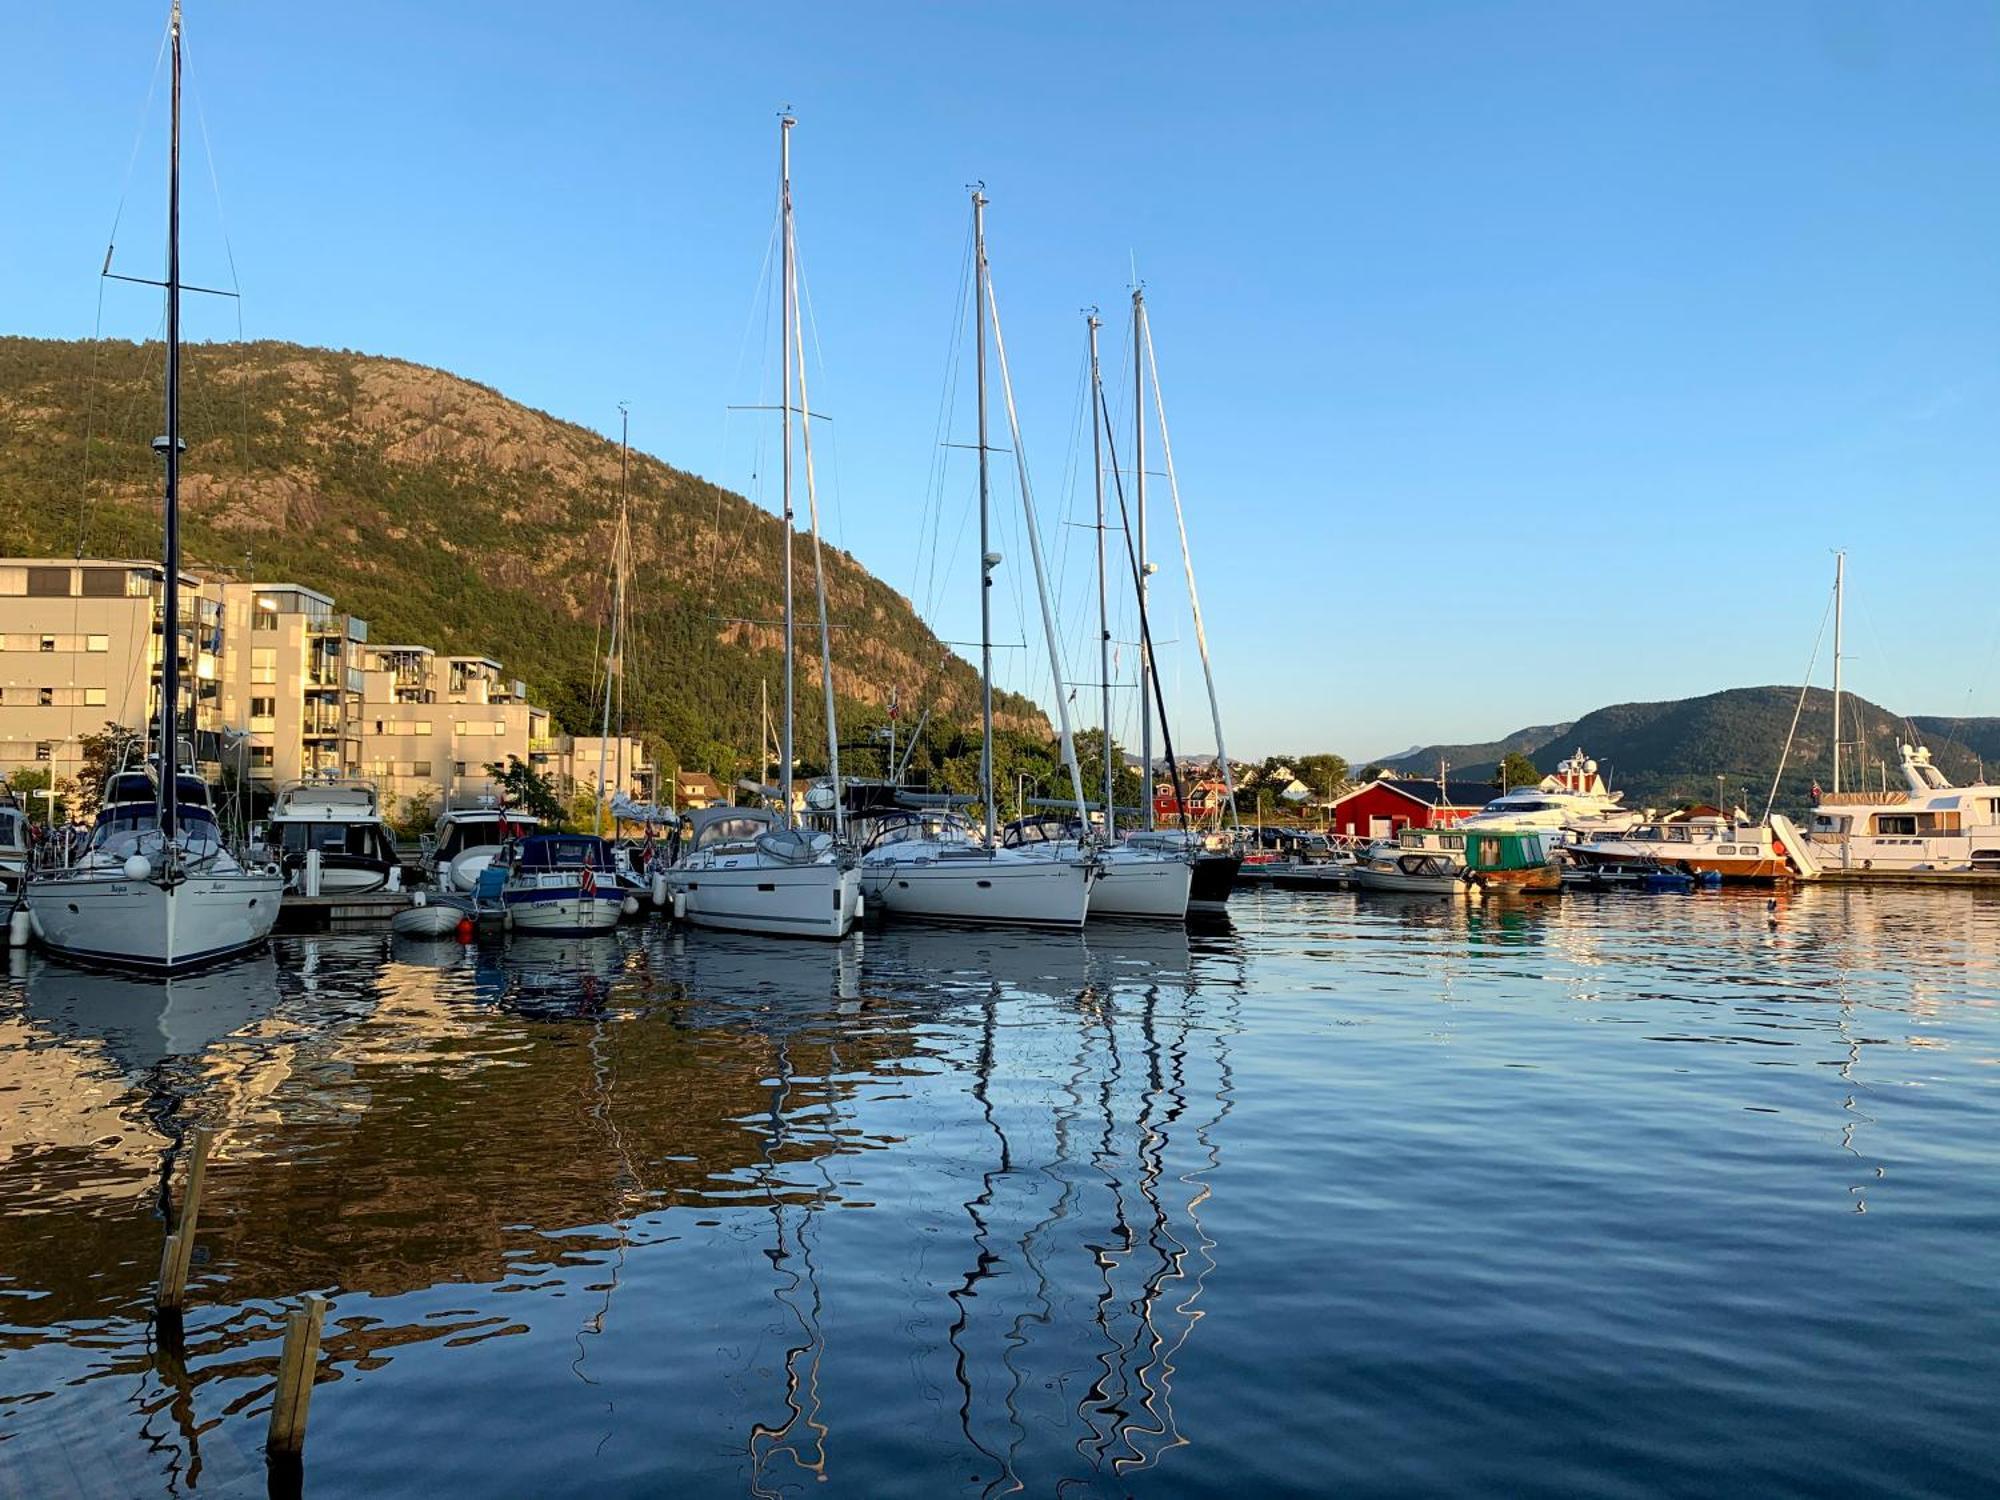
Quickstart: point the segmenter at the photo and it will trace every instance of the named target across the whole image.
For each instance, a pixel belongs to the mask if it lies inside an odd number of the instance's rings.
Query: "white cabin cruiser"
[[[552,936],[589,936],[611,931],[617,924],[627,897],[614,875],[612,850],[603,838],[586,834],[541,834],[528,837],[513,845],[506,860],[507,877],[499,895],[515,932]]]
[[[1352,872],[1353,883],[1363,890],[1412,894],[1465,894],[1471,889],[1466,877],[1465,835],[1446,830],[1404,828],[1395,842],[1383,841],[1367,847]]]
[[[1816,804],[1808,836],[1811,850],[1823,869],[1863,871],[1964,873],[2000,871],[2000,785],[1978,783],[1956,787],[1932,761],[1928,747],[1901,743],[1899,749],[1906,791],[1844,791],[1822,796]]]
[[[32,852],[28,817],[10,790],[0,789],[0,888],[11,890],[19,888],[26,876],[31,860]]]
[[[281,790],[265,826],[264,844],[269,857],[282,865],[290,891],[305,890],[309,854],[319,854],[318,888],[321,894],[352,894],[400,885],[401,869],[393,835],[380,811],[378,790],[373,783],[351,779],[301,781]]]
[[[879,817],[861,853],[862,888],[868,899],[893,916],[977,924],[1082,927],[1090,908],[1090,893],[1102,868],[1095,859],[1073,851],[1039,856],[982,842],[962,818],[946,812],[901,812]]]
[[[1086,848],[1071,819],[1055,815],[1020,819],[1003,829],[1002,846],[1037,858],[1092,858],[1101,867],[1089,895],[1088,916],[1101,918],[1138,918],[1181,921],[1187,916],[1194,865],[1193,853],[1120,844],[1094,849]]]
[[[1460,820],[1457,826],[1507,832],[1546,830],[1568,831],[1580,837],[1623,832],[1642,822],[1643,814],[1622,806],[1622,793],[1608,791],[1597,764],[1580,749],[1559,764],[1557,772],[1533,786],[1520,786],[1491,801],[1478,812]]]
[[[36,872],[25,884],[35,934],[52,952],[83,962],[175,973],[258,947],[266,940],[278,916],[284,880],[277,870],[246,870],[223,846],[207,787],[195,776],[178,776],[171,811],[166,810],[158,771],[151,767],[113,774],[85,851],[73,865]]]
[[[474,805],[448,809],[439,820],[436,831],[424,839],[423,867],[440,890],[470,894],[477,890],[480,877],[508,842],[526,837],[538,831],[541,821],[531,814],[505,808],[492,798],[483,798]]]
[[[825,833],[785,826],[775,811],[763,808],[715,806],[686,811],[671,843],[665,879],[676,917],[698,926],[769,935],[838,939],[846,937],[860,911],[860,877],[851,853]]]
[[[1801,873],[1810,873],[1809,860],[1796,846],[1805,841],[1785,818],[1757,821],[1740,809],[1726,816],[1710,808],[1643,821],[1623,832],[1595,834],[1565,848],[1567,860],[1581,869],[1664,868],[1699,877],[1712,874],[1725,881],[1770,883],[1788,881]]]

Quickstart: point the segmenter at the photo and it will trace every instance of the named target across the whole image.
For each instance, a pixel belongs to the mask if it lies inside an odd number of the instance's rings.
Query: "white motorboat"
[[[514,931],[552,936],[590,936],[609,931],[618,923],[627,896],[614,875],[611,849],[604,839],[588,834],[540,833],[514,844],[505,858],[506,877],[499,896]]]
[[[1100,868],[1090,889],[1087,915],[1094,918],[1135,918],[1181,921],[1187,916],[1195,856],[1184,851],[1156,850],[1123,843],[1094,849],[1081,841],[1069,819],[1057,815],[1018,819],[1003,830],[1002,848],[1041,858],[1092,859]]]
[[[1727,816],[1714,812],[1681,813],[1644,821],[1622,833],[1603,833],[1564,847],[1564,856],[1581,869],[1631,867],[1676,870],[1695,877],[1712,874],[1725,881],[1766,883],[1791,880],[1811,856],[1803,850],[1804,838],[1782,817],[1759,821],[1740,810]]]
[[[852,854],[825,833],[786,827],[771,809],[717,806],[685,812],[670,847],[666,878],[675,917],[692,925],[768,935],[838,939],[847,935],[859,913],[861,882]]]
[[[1352,871],[1353,883],[1361,889],[1375,892],[1438,895],[1464,895],[1471,889],[1466,877],[1465,836],[1447,831],[1405,828],[1395,842],[1383,841],[1366,848]]]
[[[401,885],[401,867],[392,833],[381,814],[376,785],[355,778],[296,782],[280,791],[265,826],[266,855],[283,866],[289,891],[305,891],[311,854],[318,854],[318,894],[352,894]]]
[[[160,772],[150,766],[112,775],[86,849],[73,865],[40,870],[29,877],[24,888],[35,935],[50,951],[81,962],[173,972],[214,962],[259,946],[267,939],[279,913],[284,880],[275,867],[248,870],[223,847],[207,787],[194,777],[178,777],[178,794],[170,800],[162,794]]]
[[[1518,787],[1489,802],[1480,810],[1460,820],[1457,826],[1486,829],[1495,832],[1566,831],[1580,838],[1625,832],[1644,820],[1641,812],[1622,806],[1622,793],[1609,791],[1596,763],[1579,749],[1538,785]]]
[[[443,894],[434,898],[431,893],[419,890],[412,894],[412,904],[391,917],[390,928],[394,935],[411,939],[439,940],[456,936],[462,922],[473,917],[475,911],[469,902],[461,902]]]
[[[1898,743],[1905,790],[1851,791],[1824,794],[1816,802],[1808,835],[1812,853],[1822,868],[1849,871],[1968,873],[2000,871],[2000,785],[1982,783],[1955,786],[1933,762],[1927,746]]]
[[[424,839],[423,867],[440,890],[471,894],[478,889],[480,877],[508,842],[528,837],[539,830],[540,820],[533,815],[503,807],[492,797],[482,797],[469,805],[445,810],[434,833]]]
[[[893,916],[977,924],[1080,927],[1089,913],[1091,889],[1101,868],[1094,859],[1073,853],[1039,856],[982,842],[961,817],[939,812],[893,813],[878,819],[861,855],[862,889],[868,900]]]

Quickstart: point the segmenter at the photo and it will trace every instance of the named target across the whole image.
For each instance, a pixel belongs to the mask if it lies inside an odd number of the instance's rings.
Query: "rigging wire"
[[[1830,590],[1827,602],[1813,648],[1813,652],[1804,676],[1793,719],[1778,766],[1762,820],[1768,822],[1778,794],[1779,787],[1801,718],[1819,653],[1833,608],[1833,597]]]

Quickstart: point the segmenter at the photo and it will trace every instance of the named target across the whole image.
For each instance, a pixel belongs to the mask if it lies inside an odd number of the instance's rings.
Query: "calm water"
[[[655,931],[437,953],[376,938],[288,939],[270,958],[166,992],[16,956],[0,1006],[0,1495],[262,1494],[262,1440],[286,1299],[316,1289],[332,1299],[305,1460],[308,1495],[946,1495],[1993,1493],[2000,1452],[2000,902],[1962,893],[1812,891],[1788,897],[1609,897],[1476,907],[1400,898],[1251,894],[1223,932],[1093,931],[1084,939],[888,929],[831,949]],[[219,1127],[183,1353],[159,1350],[148,1329],[163,1162],[193,1123]]]

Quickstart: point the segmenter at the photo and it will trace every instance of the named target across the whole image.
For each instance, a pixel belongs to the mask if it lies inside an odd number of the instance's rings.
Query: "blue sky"
[[[965,183],[986,180],[996,280],[1075,680],[1094,680],[1082,519],[1089,472],[1075,463],[1082,305],[1098,303],[1122,394],[1130,277],[1144,277],[1233,753],[1333,748],[1358,755],[1571,717],[1600,704],[1799,677],[1821,619],[1834,545],[1850,549],[1850,685],[1907,712],[2000,713],[2000,618],[1992,524],[2000,470],[2000,5],[1846,3],[848,6],[349,4],[332,8],[199,0],[190,7],[189,278],[224,279],[223,222],[242,278],[246,332],[405,357],[475,377],[535,406],[612,432],[627,399],[639,447],[756,494],[760,419],[725,413],[776,376],[758,335],[759,277],[772,219],[777,107],[793,106],[800,241],[818,337],[813,403],[835,417],[822,458],[829,535],[923,605],[948,639],[976,637],[973,545],[947,546],[931,588],[920,536],[954,537],[971,491],[962,453],[930,484],[967,227]],[[67,338],[93,331],[99,261],[133,150],[165,6],[113,1],[15,11],[0,80],[0,329]],[[1161,651],[1183,744],[1209,741],[1168,512],[1155,509]],[[164,96],[154,99],[119,229],[121,265],[156,266]],[[1037,643],[1019,614],[1027,554],[1010,522],[1000,635]],[[158,311],[137,291],[107,297],[105,332],[143,337]],[[1002,650],[1006,684],[1049,696],[1039,654]],[[233,336],[234,312],[194,308],[194,336]],[[948,436],[970,438],[969,396],[960,391]]]

